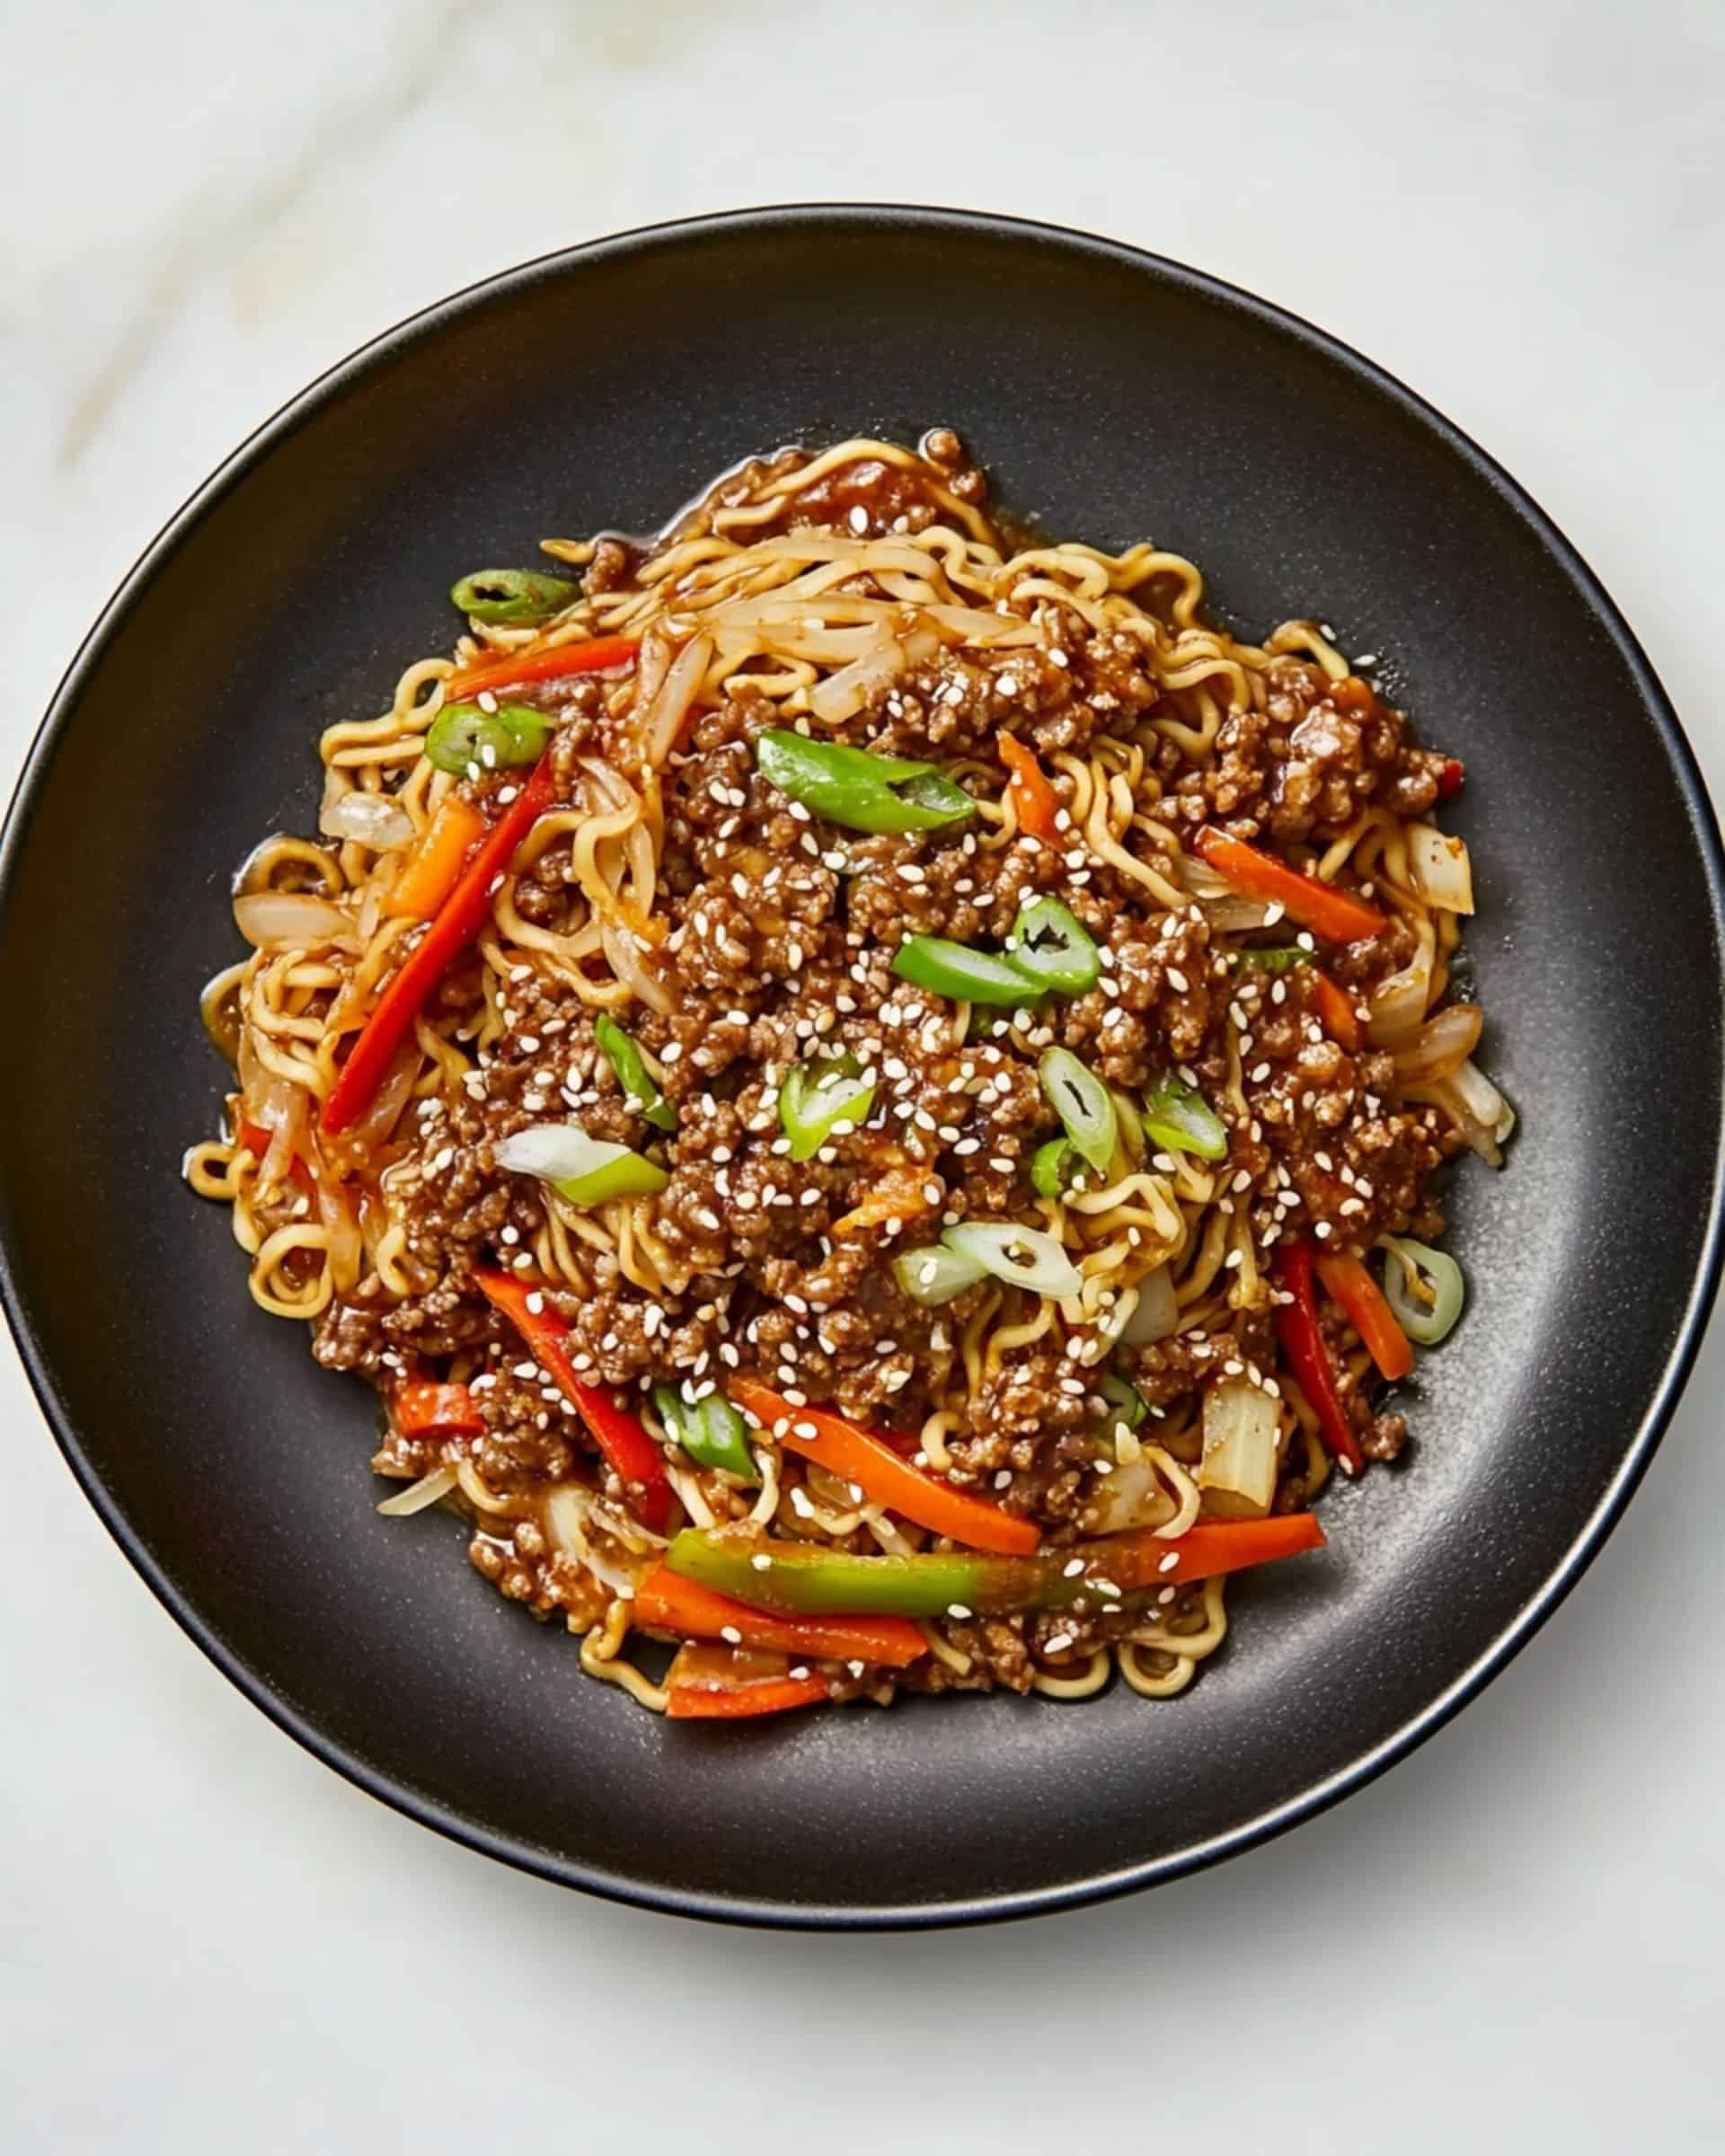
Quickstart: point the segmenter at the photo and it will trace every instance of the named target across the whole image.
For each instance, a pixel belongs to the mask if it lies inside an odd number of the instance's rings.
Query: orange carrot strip
[[[1313,877],[1301,874],[1276,857],[1209,826],[1199,833],[1195,846],[1203,859],[1234,888],[1249,896],[1281,905],[1289,917],[1333,941],[1346,942],[1373,939],[1386,932],[1389,923],[1385,916],[1355,896]]]
[[[1392,1382],[1406,1376],[1413,1365],[1412,1348],[1379,1287],[1362,1261],[1350,1254],[1335,1253],[1318,1256],[1315,1268],[1327,1293],[1343,1309],[1384,1378]]]
[[[1327,975],[1314,969],[1314,995],[1319,1020],[1330,1038],[1351,1052],[1358,1051],[1362,1045],[1361,1028],[1352,1001],[1344,990]]]
[[[453,889],[469,853],[485,834],[488,826],[478,810],[456,794],[446,796],[427,826],[413,843],[394,883],[382,904],[385,916],[429,920],[437,913]]]
[[[1055,834],[1059,800],[1033,752],[1010,734],[1003,733],[996,737],[1001,759],[1010,771],[1010,789],[1020,830],[1039,838],[1050,839]]]
[[[767,1715],[822,1702],[830,1695],[827,1681],[813,1674],[806,1679],[787,1678],[751,1683],[730,1689],[689,1685],[674,1685],[668,1690],[667,1712],[669,1719],[740,1719]]]
[[[935,1533],[968,1547],[1008,1554],[1029,1554],[1038,1548],[1041,1535],[1035,1524],[933,1479],[899,1456],[882,1438],[826,1410],[795,1405],[754,1380],[739,1379],[728,1386],[732,1401],[784,1445],[809,1458],[843,1480],[855,1484],[877,1502]]]
[[[733,1631],[748,1647],[775,1649],[807,1659],[854,1659],[884,1666],[904,1666],[929,1652],[924,1634],[908,1620],[888,1616],[788,1617],[763,1612],[676,1573],[661,1563],[638,1587],[631,1620],[647,1630],[661,1629],[683,1638],[720,1639]]]

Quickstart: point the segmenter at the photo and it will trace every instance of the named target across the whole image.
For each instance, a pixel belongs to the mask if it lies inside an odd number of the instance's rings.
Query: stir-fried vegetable
[[[473,777],[492,770],[535,763],[544,751],[555,728],[551,716],[524,703],[502,703],[489,711],[475,702],[446,702],[435,717],[426,737],[423,754],[435,767],[448,773]]]
[[[1070,910],[1057,899],[1045,897],[1029,903],[1021,912],[1006,941],[1005,953],[1013,964],[1031,981],[1065,994],[1078,995],[1094,985],[1101,976],[1101,955],[1097,945]]]
[[[677,1112],[649,1074],[641,1050],[624,1027],[608,1012],[602,1012],[595,1022],[595,1041],[610,1065],[630,1102],[648,1123],[668,1132],[677,1127]]]
[[[482,1434],[485,1427],[472,1392],[465,1384],[412,1379],[397,1386],[391,1400],[391,1418],[396,1432],[403,1437],[467,1436]]]
[[[1046,985],[1031,978],[1008,957],[975,950],[955,941],[918,932],[905,936],[893,959],[893,973],[933,993],[956,1000],[1002,1006],[1027,1005],[1038,1002],[1046,991]]]
[[[1180,1329],[1180,1314],[1177,1294],[1168,1266],[1163,1263],[1137,1283],[1137,1300],[1120,1331],[1120,1340],[1126,1345],[1147,1345],[1169,1337]]]
[[[942,1240],[948,1248],[976,1262],[998,1280],[1037,1294],[1058,1298],[1078,1294],[1084,1280],[1060,1244],[1050,1233],[1015,1222],[964,1222],[948,1229]]]
[[[858,1660],[876,1666],[902,1667],[929,1653],[926,1639],[912,1621],[893,1616],[793,1616],[759,1610],[686,1577],[662,1562],[640,1584],[632,1612],[632,1622],[644,1630],[662,1631],[677,1638],[722,1639],[731,1644],[779,1651],[806,1659]]]
[[[841,826],[873,834],[898,833],[940,827],[962,820],[976,812],[976,800],[934,764],[889,757],[783,729],[764,732],[756,742],[756,764],[764,776],[779,791]]]
[[[781,1125],[790,1145],[789,1158],[802,1162],[813,1157],[842,1125],[858,1127],[866,1121],[875,1100],[875,1086],[854,1056],[845,1053],[792,1066],[781,1085],[778,1106]]]
[[[1277,1307],[1274,1322],[1282,1353],[1318,1419],[1326,1448],[1354,1474],[1364,1469],[1364,1456],[1350,1419],[1338,1391],[1336,1374],[1322,1332],[1314,1282],[1314,1251],[1310,1242],[1299,1241],[1284,1246],[1279,1269],[1279,1286],[1294,1299]]]
[[[1047,1141],[1032,1156],[1031,1166],[1031,1187],[1038,1196],[1048,1197],[1062,1197],[1085,1180],[1085,1162],[1070,1139],[1065,1135]]]
[[[827,1679],[817,1674],[770,1674],[757,1666],[760,1657],[734,1652],[686,1647],[674,1659],[667,1676],[667,1714],[669,1719],[734,1719],[758,1717],[824,1702],[831,1694]],[[782,1657],[773,1667],[782,1672]]]
[[[314,892],[268,889],[240,894],[233,900],[234,921],[243,935],[260,949],[312,948],[327,941],[354,935],[355,921],[331,901]]]
[[[976,1259],[940,1242],[899,1253],[892,1261],[892,1269],[901,1289],[911,1300],[930,1308],[947,1303],[987,1276],[987,1268]]]
[[[1234,968],[1253,967],[1261,968],[1273,975],[1281,974],[1315,962],[1315,950],[1297,945],[1247,948],[1227,954],[1227,962]]]
[[[1044,1051],[1038,1069],[1043,1092],[1060,1118],[1068,1139],[1088,1164],[1100,1174],[1108,1169],[1118,1143],[1118,1119],[1113,1099],[1107,1086],[1070,1050],[1057,1046]]]
[[[536,1125],[514,1134],[495,1146],[496,1165],[507,1171],[537,1176],[572,1205],[588,1207],[631,1196],[657,1194],[669,1180],[668,1171],[651,1160],[616,1143],[593,1139],[576,1124]]]
[[[1361,899],[1314,878],[1302,875],[1274,856],[1208,826],[1198,835],[1197,848],[1203,859],[1234,888],[1252,897],[1280,905],[1290,918],[1331,941],[1344,942],[1374,939],[1386,932],[1390,924],[1384,915]]]
[[[472,620],[489,625],[525,624],[544,620],[572,603],[579,596],[579,588],[571,581],[536,571],[508,569],[480,570],[464,578],[451,588],[451,602]]]
[[[1128,1432],[1135,1430],[1146,1420],[1148,1411],[1145,1401],[1136,1387],[1118,1374],[1110,1373],[1104,1375],[1098,1389],[1108,1406],[1107,1427],[1110,1432],[1123,1423]]]
[[[1196,1091],[1170,1072],[1147,1095],[1143,1124],[1146,1137],[1157,1147],[1171,1152],[1187,1152],[1208,1162],[1221,1162],[1228,1155],[1228,1139],[1226,1127]]]
[[[761,1479],[748,1443],[747,1425],[725,1395],[715,1392],[696,1401],[689,1397],[686,1390],[662,1383],[654,1388],[653,1401],[667,1432],[694,1460],[705,1466],[729,1473],[748,1484],[758,1484]]]
[[[1103,1605],[1190,1580],[1212,1577],[1323,1546],[1323,1533],[1314,1514],[1300,1513],[1196,1526],[1176,1539],[1141,1531],[1067,1546],[1045,1555],[974,1555],[960,1551],[870,1557],[793,1542],[749,1541],[687,1529],[675,1538],[666,1560],[672,1571],[756,1606],[799,1614],[889,1613],[907,1617],[963,1616]]]
[[[1450,912],[1471,915],[1474,910],[1470,859],[1465,842],[1425,823],[1414,823],[1406,828],[1410,872],[1415,890],[1430,905]]]
[[[468,856],[486,833],[485,820],[476,808],[456,793],[445,797],[420,835],[408,852],[397,878],[384,899],[382,910],[386,916],[428,920],[433,917],[452,892]]]
[[[1032,750],[1008,733],[1000,733],[995,740],[1001,759],[1010,772],[1009,788],[1020,832],[1042,839],[1051,839],[1056,832],[1060,802]]]
[[[1345,1312],[1384,1379],[1393,1382],[1408,1375],[1413,1360],[1409,1340],[1388,1303],[1361,1260],[1349,1253],[1320,1254],[1315,1260],[1317,1275],[1327,1293]]]
[[[507,870],[516,851],[539,817],[555,803],[555,786],[548,759],[544,759],[465,862],[449,895],[423,937],[389,982],[360,1032],[322,1111],[321,1128],[326,1136],[344,1131],[363,1114],[396,1050],[451,961],[471,944],[491,911],[493,882]]]
[[[472,1282],[521,1333],[533,1356],[580,1415],[608,1465],[624,1485],[638,1519],[652,1533],[662,1533],[668,1524],[673,1497],[660,1451],[638,1418],[617,1404],[606,1390],[584,1382],[575,1370],[568,1346],[568,1327],[549,1307],[542,1286],[491,1268],[474,1268]]]
[[[1314,1001],[1320,1023],[1330,1038],[1350,1052],[1358,1051],[1363,1044],[1361,1025],[1352,1000],[1327,974],[1316,970],[1313,976]]]
[[[856,1485],[867,1497],[933,1532],[976,1549],[1025,1553],[1039,1546],[1039,1528],[927,1475],[902,1458],[881,1437],[823,1409],[796,1405],[753,1380],[736,1380],[730,1384],[734,1401],[784,1446],[812,1460],[845,1481]]]
[[[1389,1256],[1384,1277],[1384,1293],[1395,1318],[1403,1330],[1421,1346],[1433,1347],[1446,1339],[1462,1314],[1466,1295],[1461,1266],[1446,1253],[1404,1237],[1386,1236],[1383,1239]]]
[[[640,649],[639,639],[617,636],[534,647],[481,659],[445,678],[445,697],[451,700],[476,696],[481,691],[496,691],[594,673],[617,671],[633,663]]]
[[[1279,1428],[1277,1401],[1244,1375],[1215,1382],[1205,1392],[1202,1418],[1203,1448],[1196,1479],[1203,1494],[1206,1513],[1223,1517],[1261,1517],[1269,1513],[1276,1488]]]

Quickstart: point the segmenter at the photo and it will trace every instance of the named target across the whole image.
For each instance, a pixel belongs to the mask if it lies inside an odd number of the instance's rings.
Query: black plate
[[[278,1722],[366,1789],[473,1846],[566,1883],[692,1913],[797,1924],[950,1922],[1046,1908],[1160,1879],[1249,1844],[1355,1788],[1433,1729],[1522,1643],[1577,1577],[1643,1471],[1696,1347],[1717,1268],[1721,1069],[1720,843],[1694,763],[1644,656],[1573,550],[1497,466],[1394,381],[1305,324],[1193,272],[1098,240],[951,212],[827,208],[753,213],[613,239],[521,269],[430,310],[337,368],[261,430],[173,521],[132,574],[70,670],[39,741],[4,839],[0,1006],[12,1014],[0,1126],[5,1302],[33,1381],[75,1471],[123,1549],[195,1639]],[[304,1333],[253,1309],[226,1215],[181,1188],[181,1149],[213,1127],[225,1075],[197,1027],[196,989],[233,949],[227,878],[261,834],[315,820],[317,729],[380,706],[406,658],[448,646],[447,585],[474,563],[529,558],[541,535],[650,526],[745,452],[871,429],[908,439],[936,421],[960,429],[1013,503],[1058,534],[1112,545],[1149,535],[1197,558],[1236,624],[1313,614],[1335,623],[1346,649],[1384,652],[1419,722],[1469,768],[1459,814],[1482,896],[1470,942],[1491,1021],[1483,1057],[1524,1118],[1506,1175],[1464,1164],[1454,1214],[1473,1300],[1464,1328],[1410,1388],[1416,1441],[1404,1467],[1325,1501],[1330,1551],[1234,1586],[1232,1642],[1181,1702],[928,1701],[719,1731],[666,1725],[579,1674],[573,1641],[509,1607],[470,1572],[450,1518],[376,1519],[371,1396],[314,1366]]]

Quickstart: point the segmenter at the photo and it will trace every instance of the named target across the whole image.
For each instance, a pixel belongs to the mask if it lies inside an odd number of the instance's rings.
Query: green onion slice
[[[1110,1089],[1068,1049],[1052,1047],[1042,1055],[1039,1069],[1042,1090],[1061,1119],[1071,1144],[1099,1174],[1106,1172],[1118,1143],[1118,1118]]]
[[[1189,1153],[1209,1162],[1220,1162],[1227,1157],[1228,1137],[1225,1127],[1196,1091],[1170,1074],[1147,1096],[1144,1127],[1146,1138],[1163,1150]]]
[[[1022,908],[1004,947],[1018,969],[1044,987],[1073,995],[1094,986],[1101,975],[1101,955],[1098,946],[1070,910],[1058,900],[1046,896]]]
[[[1146,1419],[1148,1410],[1145,1401],[1136,1387],[1119,1374],[1110,1373],[1102,1378],[1099,1389],[1110,1407],[1109,1426],[1110,1430],[1123,1422],[1128,1430],[1136,1430]]]
[[[1004,1006],[1031,1004],[1038,1002],[1045,990],[1006,958],[994,953],[979,951],[949,940],[916,933],[904,938],[892,962],[895,974],[933,993],[958,1000]]]
[[[781,1086],[778,1103],[781,1126],[790,1143],[790,1159],[805,1162],[819,1150],[841,1123],[859,1127],[867,1119],[876,1097],[873,1079],[864,1077],[856,1057],[845,1053],[793,1066]]]
[[[523,624],[543,621],[569,605],[579,595],[575,583],[536,571],[507,569],[475,571],[451,587],[450,597],[455,605],[473,621],[492,625]]]
[[[1079,1294],[1084,1280],[1058,1241],[1049,1233],[1014,1223],[963,1223],[948,1230],[943,1239],[946,1247],[976,1262],[996,1279],[1042,1295],[1063,1298]]]
[[[518,703],[500,704],[495,711],[486,711],[475,702],[456,702],[444,706],[434,718],[425,738],[424,754],[436,767],[456,775],[535,763],[556,728],[552,718],[533,707]]]
[[[1395,1317],[1408,1335],[1422,1346],[1434,1347],[1447,1337],[1462,1315],[1465,1298],[1464,1277],[1457,1262],[1446,1253],[1406,1238],[1387,1236],[1382,1239],[1389,1254],[1384,1277],[1384,1293]]]
[[[652,1399],[667,1431],[682,1449],[702,1465],[726,1472],[747,1483],[758,1484],[761,1479],[748,1442],[748,1428],[740,1413],[722,1394],[715,1392],[696,1402],[684,1390],[666,1383],[655,1386]]]
[[[978,1260],[941,1243],[904,1251],[893,1260],[892,1268],[898,1285],[908,1299],[929,1308],[943,1304],[986,1277],[988,1268]]]
[[[650,1160],[619,1144],[594,1139],[574,1124],[535,1126],[512,1135],[495,1148],[496,1165],[512,1172],[533,1174],[547,1183],[570,1203],[581,1206],[596,1206],[624,1197],[657,1194],[670,1180],[667,1171]]]
[[[595,1022],[595,1038],[629,1100],[646,1121],[668,1132],[677,1127],[677,1112],[648,1073],[641,1051],[623,1026],[608,1012],[602,1012]]]

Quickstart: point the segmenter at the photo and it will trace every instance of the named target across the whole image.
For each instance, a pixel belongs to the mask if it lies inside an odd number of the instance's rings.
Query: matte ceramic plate
[[[1644,657],[1585,564],[1503,472],[1393,380],[1299,321],[1190,270],[1098,240],[985,217],[907,209],[756,212],[611,239],[518,270],[421,314],[338,367],[265,426],[180,513],[132,574],[70,669],[32,756],[4,841],[0,1007],[14,1015],[0,1081],[0,1188],[6,1305],[50,1423],[102,1519],[184,1628],[261,1708],[332,1764],[418,1819],[548,1878],[666,1909],[784,1924],[933,1922],[1029,1912],[1161,1879],[1262,1839],[1356,1787],[1437,1727],[1532,1633],[1599,1545],[1647,1462],[1690,1362],[1715,1281],[1721,1088],[1720,843],[1694,760]],[[449,645],[448,584],[477,562],[528,559],[542,535],[650,526],[744,454],[869,430],[911,440],[933,422],[960,429],[1014,508],[1110,549],[1146,535],[1196,557],[1235,627],[1313,614],[1391,663],[1393,691],[1469,773],[1455,821],[1472,846],[1482,904],[1469,942],[1490,1023],[1482,1058],[1523,1118],[1505,1174],[1462,1164],[1453,1217],[1473,1295],[1464,1324],[1407,1390],[1415,1439],[1402,1466],[1324,1499],[1327,1552],[1235,1585],[1229,1645],[1178,1702],[945,1700],[726,1728],[667,1725],[579,1674],[574,1641],[506,1604],[472,1574],[453,1518],[377,1519],[372,1395],[314,1366],[304,1331],[254,1309],[226,1214],[182,1188],[181,1150],[214,1127],[226,1074],[199,1030],[196,990],[234,950],[227,879],[261,834],[315,824],[320,727],[382,707],[404,659]]]

